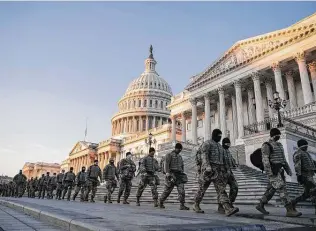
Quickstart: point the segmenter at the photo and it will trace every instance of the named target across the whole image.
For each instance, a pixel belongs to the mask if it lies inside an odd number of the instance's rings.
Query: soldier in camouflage
[[[86,169],[83,165],[81,172],[78,173],[76,177],[75,183],[76,185],[75,192],[72,199],[73,199],[74,202],[80,190],[80,201],[83,202],[84,200],[84,195],[86,188],[86,184],[87,176]]]
[[[24,193],[24,189],[25,185],[27,182],[27,178],[22,172],[22,170],[20,170],[18,174],[14,176],[13,180],[15,184],[16,188],[15,189],[15,197],[22,197],[23,193]]]
[[[224,164],[227,171],[228,176],[227,177],[227,184],[228,184],[230,188],[229,195],[229,199],[232,206],[233,206],[233,202],[234,203],[238,193],[238,185],[234,175],[232,171],[232,169],[236,168],[236,162],[229,150],[229,148],[231,144],[230,139],[226,137],[222,141],[222,146],[224,150]],[[219,203],[218,208],[218,212],[224,215],[225,211],[222,205]]]
[[[42,199],[44,199],[46,192],[47,194],[47,199],[48,197],[48,183],[50,179],[50,174],[51,173],[47,172],[46,176],[45,176],[43,181],[42,192],[41,191],[42,195]]]
[[[73,167],[70,167],[70,171],[69,171],[64,175],[63,182],[63,192],[62,199],[64,200],[66,194],[67,192],[67,200],[70,201],[71,194],[74,184],[75,179],[76,177],[74,173],[73,172]]]
[[[114,164],[114,158],[110,158],[109,163],[110,164],[106,165],[103,171],[103,179],[104,179],[106,183],[107,193],[104,197],[104,203],[112,203],[111,196],[117,186],[118,172],[118,170]]]
[[[57,175],[57,182],[56,195],[55,199],[61,200],[62,193],[63,189],[63,179],[65,174],[65,170],[63,168],[62,172]]]
[[[53,173],[53,176],[49,178],[48,182],[47,186],[48,184],[47,191],[47,199],[53,199],[53,191],[56,189],[57,185],[57,180],[56,173]]]
[[[280,130],[276,128],[272,128],[270,131],[270,138],[269,142],[265,142],[262,146],[262,160],[264,167],[264,169],[267,174],[269,179],[269,183],[265,192],[259,203],[256,207],[257,210],[266,215],[270,214],[265,210],[264,205],[272,198],[276,191],[278,191],[280,195],[280,198],[284,205],[287,211],[285,216],[292,217],[297,217],[303,215],[295,209],[291,202],[286,189],[286,183],[284,173],[284,169],[290,177],[292,173],[284,154],[284,150],[282,145],[280,142],[276,142],[280,139],[281,134]]]
[[[126,153],[126,158],[121,160],[120,163],[119,167],[120,175],[120,182],[118,196],[117,203],[120,203],[120,199],[124,191],[124,197],[123,204],[129,204],[129,202],[127,200],[130,194],[131,189],[132,185],[132,180],[135,174],[136,169],[136,165],[135,164],[132,160],[132,154],[129,152]]]
[[[90,202],[95,202],[94,199],[97,189],[97,187],[99,183],[98,178],[100,179],[100,182],[102,182],[102,175],[100,167],[98,165],[98,160],[94,160],[94,165],[92,165],[88,168],[87,175],[87,188],[85,194],[85,201],[88,201],[89,193],[91,192]]]
[[[27,180],[26,187],[27,191],[27,195],[29,199],[30,197],[30,180],[31,179]]]
[[[164,171],[166,175],[165,180],[165,185],[164,190],[160,197],[159,202],[159,207],[161,208],[165,208],[164,203],[164,202],[168,197],[172,191],[175,185],[176,186],[177,186],[178,193],[178,197],[180,204],[180,210],[189,210],[189,208],[185,206],[185,192],[184,185],[188,180],[187,176],[184,172],[184,165],[183,160],[180,154],[181,150],[182,152],[182,147],[181,143],[177,143],[175,146],[175,150],[165,155],[164,164]]]
[[[139,171],[141,175],[141,178],[136,195],[136,205],[140,207],[140,198],[143,192],[147,185],[151,186],[152,195],[154,202],[154,207],[158,207],[158,196],[156,179],[155,175],[156,175],[159,169],[159,165],[157,160],[154,158],[155,150],[152,146],[149,150],[149,155],[142,159],[142,160],[141,164],[139,168]]]
[[[37,186],[38,188],[38,199],[40,199],[42,194],[42,190],[44,182],[45,174],[41,174],[43,175],[39,178]]]
[[[222,132],[218,129],[214,129],[212,133],[212,139],[206,141],[202,144],[201,151],[202,162],[201,173],[199,179],[199,188],[196,194],[194,199],[195,203],[193,209],[196,213],[204,213],[204,211],[200,209],[200,204],[206,191],[211,183],[213,182],[217,195],[219,203],[224,208],[226,216],[230,216],[234,214],[240,210],[236,207],[232,206],[227,194],[225,190],[226,188],[228,178],[228,174],[224,164],[224,151],[222,147],[219,143],[222,136]]]
[[[31,198],[35,198],[36,183],[34,178],[32,177],[31,176],[30,185],[30,196]]]
[[[298,148],[298,150],[294,153],[293,158],[297,180],[299,184],[303,185],[304,189],[304,193],[293,200],[292,201],[293,206],[294,206],[299,202],[304,201],[309,198],[311,198],[311,200],[315,207],[315,215],[316,213],[316,184],[314,178],[313,179],[316,169],[316,162],[313,160],[308,152],[308,143],[306,140],[302,139],[297,142]]]

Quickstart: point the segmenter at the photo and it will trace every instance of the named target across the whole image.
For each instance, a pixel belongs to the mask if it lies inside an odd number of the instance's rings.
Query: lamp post
[[[153,136],[150,132],[147,139],[145,139],[145,142],[148,146],[149,144],[149,150],[151,147],[151,145],[156,143],[156,139],[153,139]]]
[[[278,125],[276,126],[281,127],[283,126],[281,119],[280,109],[285,108],[287,103],[286,100],[282,99],[279,97],[279,93],[278,92],[274,92],[273,97],[274,98],[273,101],[269,100],[268,102],[269,106],[270,107],[276,110],[278,114]]]

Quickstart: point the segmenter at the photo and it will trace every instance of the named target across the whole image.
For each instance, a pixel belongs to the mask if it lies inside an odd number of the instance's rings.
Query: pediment
[[[81,141],[77,142],[71,151],[70,154],[71,155],[75,153],[77,153],[88,148],[89,147],[89,143],[88,145],[87,142],[86,142]]]
[[[316,32],[316,14],[315,14],[285,29],[280,30],[261,35],[247,39],[239,41],[235,44],[217,60],[210,65],[206,70],[193,78],[191,82],[186,89],[190,91],[190,87],[197,84],[213,78],[223,73],[229,72],[235,68],[246,64],[256,59],[273,52],[283,47],[310,36]]]

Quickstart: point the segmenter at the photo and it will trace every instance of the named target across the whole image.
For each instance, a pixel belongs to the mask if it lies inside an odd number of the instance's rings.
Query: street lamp
[[[281,127],[283,126],[281,119],[280,109],[285,108],[287,103],[286,100],[282,99],[279,97],[279,93],[278,92],[274,92],[273,97],[273,101],[269,100],[268,102],[269,106],[270,107],[276,110],[278,114],[278,125],[276,126]]]
[[[145,139],[145,142],[148,146],[149,144],[149,150],[151,147],[151,145],[156,143],[156,139],[153,139],[153,136],[150,132],[147,139]]]

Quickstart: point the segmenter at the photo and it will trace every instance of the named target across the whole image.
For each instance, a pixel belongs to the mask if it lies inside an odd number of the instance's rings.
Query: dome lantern
[[[153,56],[153,49],[152,45],[150,45],[149,52],[150,53],[148,58],[145,61],[145,71],[146,73],[151,72],[156,72],[155,70],[155,66],[157,63],[155,60]]]

